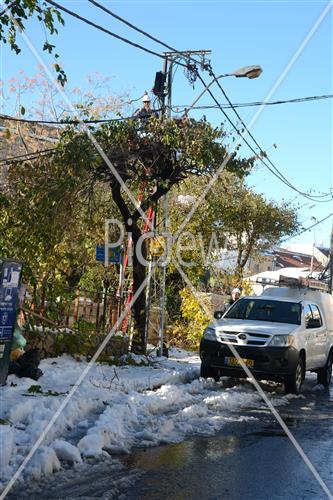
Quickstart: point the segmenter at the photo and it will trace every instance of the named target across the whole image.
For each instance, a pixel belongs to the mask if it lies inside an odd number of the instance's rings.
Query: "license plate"
[[[233,357],[225,357],[225,364],[228,366],[237,366],[237,367],[241,366],[241,365],[237,358]],[[242,360],[247,367],[253,368],[254,366],[254,360],[241,358],[243,359]]]

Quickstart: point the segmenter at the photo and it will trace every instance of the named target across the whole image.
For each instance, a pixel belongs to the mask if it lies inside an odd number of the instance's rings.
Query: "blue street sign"
[[[22,263],[17,261],[9,260],[0,261],[0,385],[4,385],[7,379],[10,357],[11,348],[16,321],[19,291],[21,281]]]
[[[121,251],[120,247],[116,247],[118,248],[109,248],[109,264],[119,264],[121,259]],[[100,245],[96,245],[96,261],[104,262],[105,260],[105,246]]]

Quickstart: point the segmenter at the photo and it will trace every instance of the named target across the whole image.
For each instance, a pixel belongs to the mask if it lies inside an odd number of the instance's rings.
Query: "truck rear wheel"
[[[317,371],[317,380],[318,384],[322,384],[324,387],[328,387],[330,385],[332,378],[332,373],[333,355],[333,351],[331,350],[328,356],[327,362],[326,362],[325,366]]]
[[[304,362],[302,358],[303,357],[299,357],[297,364],[292,374],[285,377],[284,383],[285,389],[285,393],[289,395],[289,393],[298,395],[301,391],[302,384],[304,379],[305,369]]]

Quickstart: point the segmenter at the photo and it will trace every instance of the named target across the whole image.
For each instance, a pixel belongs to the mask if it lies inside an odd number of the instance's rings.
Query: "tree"
[[[109,166],[97,152],[85,132],[74,126],[68,126],[61,135],[57,151],[50,157],[42,157],[32,162],[13,164],[10,168],[12,191],[10,198],[4,197],[3,204],[10,204],[3,213],[2,235],[17,253],[19,248],[31,267],[31,274],[39,275],[51,268],[58,274],[66,273],[66,280],[79,280],[78,270],[87,253],[85,249],[95,243],[98,230],[93,231],[90,240],[83,236],[87,227],[84,214],[98,192],[102,197],[101,212],[108,218],[118,212],[127,231],[132,233],[134,248],[137,248],[143,229],[142,212],[133,206],[115,172],[121,176],[126,186],[137,198],[140,191],[142,195],[141,208],[144,213],[150,207],[155,207],[160,197],[188,178],[203,177],[207,182],[221,164],[227,154],[223,141],[225,134],[222,129],[214,128],[204,120],[200,121],[158,120],[153,118],[143,125],[136,120],[111,122],[89,129],[111,161],[115,170],[110,170]],[[138,296],[133,308],[135,329],[134,346],[141,351],[145,351],[145,294],[143,290]],[[252,161],[237,158],[234,153],[227,164],[227,169],[243,176],[252,167]],[[138,258],[135,251],[133,268],[134,294],[140,289],[146,274],[145,266]],[[83,106],[81,112],[89,116],[89,109]],[[144,244],[141,252],[145,259],[147,250]],[[79,227],[77,238],[73,231],[75,227]],[[105,226],[100,221],[100,230]]]
[[[190,262],[187,272],[192,282],[198,285],[203,282],[208,268],[215,275],[214,263],[219,257],[219,249],[237,250],[237,265],[235,271],[238,280],[242,276],[244,268],[250,256],[254,256],[276,244],[282,236],[295,234],[299,226],[295,207],[288,203],[278,203],[265,199],[263,195],[256,193],[246,185],[244,177],[225,171],[214,183],[204,199],[183,230],[189,233],[184,242],[189,244],[189,248],[181,253],[182,260]],[[205,187],[205,181],[201,178],[181,183],[170,204],[170,223],[172,232],[177,232],[180,220],[184,219],[191,209],[194,201],[201,195]]]
[[[296,209],[291,204],[286,202],[278,203],[272,200],[266,200],[262,194],[256,193],[241,180],[236,178],[232,178],[223,183],[219,181],[213,188],[210,202],[221,228],[228,237],[229,248],[237,250],[237,261],[236,274],[242,276],[245,265],[250,257],[270,248],[284,236],[294,234],[299,226]]]
[[[160,121],[152,117],[144,126],[133,120],[105,124],[94,131],[94,136],[112,163],[115,171],[98,155],[85,133],[77,133],[74,128],[68,128],[62,136],[61,155],[63,165],[70,169],[80,169],[83,176],[109,185],[112,193],[113,201],[117,206],[126,230],[132,234],[134,250],[133,263],[133,272],[134,292],[137,296],[133,309],[135,330],[133,343],[134,349],[141,352],[145,350],[145,321],[146,317],[144,288],[140,293],[146,274],[146,268],[137,251],[143,231],[142,211],[146,212],[149,207],[155,207],[161,197],[189,176],[208,176],[213,174],[221,164],[227,153],[222,141],[224,134],[221,129],[216,129],[206,122],[192,120],[185,123],[177,120]],[[250,164],[245,160],[240,161],[234,154],[228,164],[228,169],[239,172],[248,170]],[[141,191],[141,210],[133,206],[118,175],[136,198]],[[145,260],[147,255],[146,246],[142,245],[142,255]]]
[[[17,41],[17,32],[25,30],[25,24],[28,19],[35,16],[39,22],[42,23],[45,29],[45,41],[43,45],[43,50],[51,54],[57,59],[60,58],[58,54],[54,52],[55,46],[50,43],[47,38],[47,32],[51,35],[58,33],[56,22],[64,26],[64,21],[59,11],[53,7],[48,6],[46,2],[40,2],[37,0],[3,0],[0,15],[0,42],[9,44],[10,48],[18,54],[21,50]],[[67,79],[66,75],[58,62],[54,66],[57,73],[57,79],[62,86],[66,83]]]
[[[99,276],[99,287],[106,274],[103,266],[95,262],[95,245],[104,241],[104,219],[110,216],[110,209],[116,217],[118,212],[112,201],[111,193],[102,185],[93,185],[84,178],[80,171],[66,168],[53,157],[9,165],[8,175],[8,191],[0,197],[0,244],[2,257],[15,257],[24,261],[24,281],[33,286],[42,303],[45,296],[50,300],[55,297],[66,295],[84,280],[86,287],[89,283],[88,276]]]

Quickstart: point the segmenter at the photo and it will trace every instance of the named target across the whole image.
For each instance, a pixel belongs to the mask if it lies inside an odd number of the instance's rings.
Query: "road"
[[[78,470],[64,471],[22,491],[17,489],[7,498],[66,499],[82,498],[175,500],[192,499],[260,500],[265,499],[323,499],[327,498],[291,443],[263,403],[260,407],[233,411],[229,422],[225,424],[220,432],[213,436],[193,436],[180,443],[166,445],[145,449],[137,449],[127,456],[118,457],[119,462],[94,463]],[[330,390],[314,391],[315,381],[311,378],[306,381],[302,398],[292,399],[289,404],[280,408],[280,413],[290,429],[329,488],[333,491],[333,384]]]

